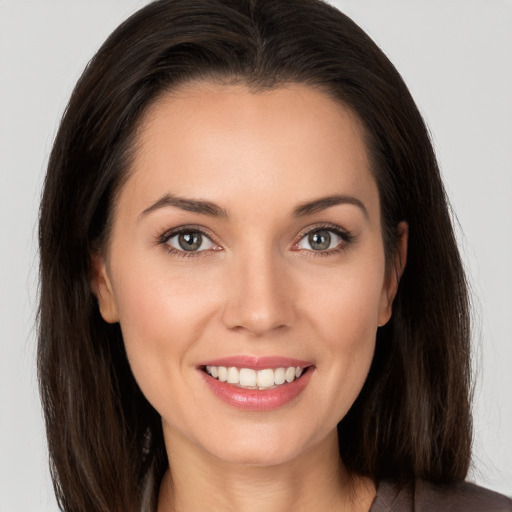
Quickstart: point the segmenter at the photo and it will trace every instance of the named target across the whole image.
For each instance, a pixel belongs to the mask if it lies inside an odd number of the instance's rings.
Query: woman
[[[469,328],[467,291],[439,172],[425,126],[400,76],[379,49],[354,23],[333,8],[318,1],[163,0],[143,8],[114,32],[91,62],[74,91],[52,150],[41,208],[40,232],[41,268],[39,371],[56,494],[63,510],[265,510],[425,510],[512,510],[510,500],[462,482],[468,470],[471,440],[469,393]]]

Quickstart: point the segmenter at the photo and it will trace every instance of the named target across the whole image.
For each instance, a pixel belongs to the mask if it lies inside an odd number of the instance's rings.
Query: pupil
[[[202,241],[202,235],[198,232],[188,232],[184,233],[181,233],[178,238],[178,241],[181,248],[186,251],[194,251],[198,249],[201,245]]]
[[[309,234],[309,240],[310,246],[315,250],[324,250],[328,249],[330,245],[331,239],[330,233],[326,230],[322,230]]]

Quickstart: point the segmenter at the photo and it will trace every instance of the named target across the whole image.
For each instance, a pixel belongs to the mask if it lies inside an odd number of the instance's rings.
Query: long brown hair
[[[357,401],[339,425],[341,458],[351,471],[378,479],[403,480],[418,477],[442,483],[465,479],[470,458],[471,422],[469,399],[469,320],[466,284],[452,228],[447,201],[427,129],[400,75],[371,39],[343,13],[319,0],[158,0],[138,11],[111,35],[86,68],[71,97],[52,150],[41,203],[39,233],[41,259],[38,364],[41,396],[45,415],[52,474],[58,502],[64,511],[141,511],[145,487],[155,491],[167,464],[159,415],[141,393],[128,364],[119,326],[103,322],[90,286],[90,255],[108,239],[113,202],[129,170],[138,119],[157,96],[191,80],[243,83],[256,91],[294,81],[320,88],[352,109],[362,121],[382,206],[383,236],[388,259],[395,249],[397,224],[404,219],[409,225],[408,262],[395,300],[392,320],[378,331],[375,357],[367,380]]]

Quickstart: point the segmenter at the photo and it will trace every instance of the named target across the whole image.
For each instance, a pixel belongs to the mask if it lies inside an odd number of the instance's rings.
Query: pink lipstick
[[[277,356],[256,357],[243,355],[217,359],[206,361],[198,366],[201,375],[209,389],[219,398],[230,406],[244,410],[253,411],[267,411],[281,407],[291,402],[299,396],[306,387],[315,369],[311,362],[292,358]]]

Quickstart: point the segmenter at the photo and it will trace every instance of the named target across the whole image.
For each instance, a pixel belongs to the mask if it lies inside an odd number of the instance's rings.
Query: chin
[[[264,467],[281,465],[291,461],[296,458],[300,450],[273,446],[270,446],[262,440],[257,445],[231,446],[230,447],[222,446],[219,450],[211,451],[210,453],[224,462],[230,464],[245,466]]]
[[[293,429],[287,430],[278,425],[272,426],[253,426],[237,431],[231,431],[227,440],[225,435],[214,438],[210,437],[207,444],[202,446],[213,456],[229,464],[252,466],[275,466],[287,463],[299,458],[304,454],[315,444],[310,436],[295,425]]]

